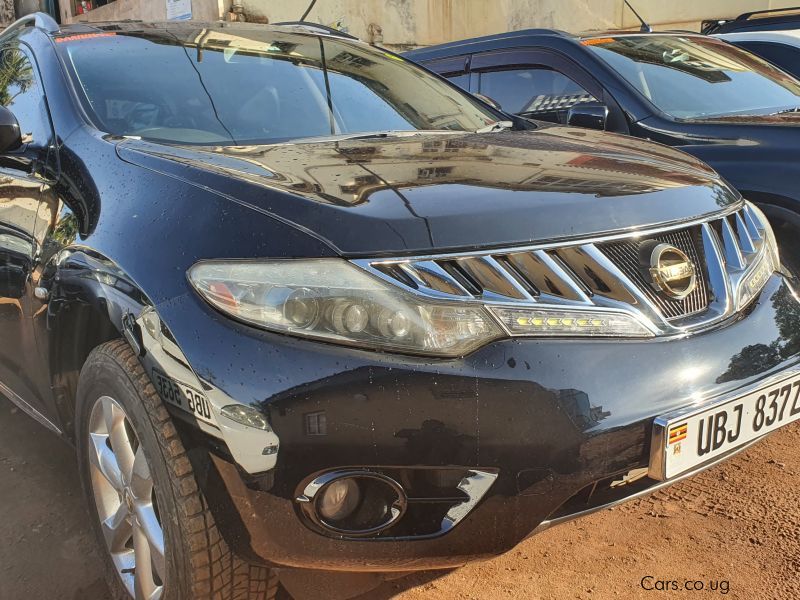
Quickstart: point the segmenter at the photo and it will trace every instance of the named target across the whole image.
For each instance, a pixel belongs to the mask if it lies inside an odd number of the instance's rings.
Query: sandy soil
[[[506,555],[432,579],[430,574],[415,575],[387,585],[370,596],[377,599],[417,600],[530,598],[561,599],[645,598],[694,598],[800,599],[800,426],[795,424],[722,465],[646,499],[555,528],[525,542]],[[14,408],[4,399],[0,399],[0,588],[0,600],[32,599],[103,600],[106,596],[97,554],[81,499],[72,450]],[[643,589],[642,578],[646,587],[658,588],[658,581],[676,582],[677,590]],[[687,581],[703,583],[704,591],[684,589]]]

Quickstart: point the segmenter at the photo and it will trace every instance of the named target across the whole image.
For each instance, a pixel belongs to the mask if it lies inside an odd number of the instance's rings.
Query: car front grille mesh
[[[693,227],[638,239],[607,243],[600,246],[601,250],[625,273],[660,310],[668,320],[677,319],[702,312],[708,307],[709,301],[708,279],[706,271],[700,227]],[[676,299],[665,295],[652,285],[647,265],[642,262],[642,246],[649,241],[668,244],[676,247],[686,254],[697,268],[697,286],[686,298]]]
[[[429,297],[479,301],[485,304],[543,306],[566,306],[622,310],[639,314],[664,332],[684,330],[729,314],[735,304],[736,286],[765,253],[765,226],[761,214],[746,203],[742,207],[725,215],[693,223],[587,241],[426,257],[354,261],[359,265],[382,277]],[[656,287],[643,254],[643,244],[663,243],[676,247],[689,257],[696,269],[697,285],[689,295],[681,299],[672,298]]]

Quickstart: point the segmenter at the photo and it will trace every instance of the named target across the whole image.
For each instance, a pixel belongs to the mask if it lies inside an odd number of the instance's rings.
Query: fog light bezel
[[[353,538],[374,537],[396,524],[405,514],[408,504],[408,498],[402,486],[392,478],[382,473],[374,471],[354,469],[330,471],[313,477],[305,486],[301,486],[302,492],[295,498],[302,513],[318,528],[328,535],[333,534],[338,537]],[[384,485],[394,493],[395,500],[388,505],[387,518],[376,526],[358,529],[343,528],[336,523],[325,519],[320,513],[319,504],[326,488],[332,484],[343,479],[355,479],[361,494],[359,505],[368,498],[359,480],[368,480]]]

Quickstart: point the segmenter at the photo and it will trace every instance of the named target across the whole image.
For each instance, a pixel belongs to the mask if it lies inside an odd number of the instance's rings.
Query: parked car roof
[[[785,8],[746,12],[734,18],[723,18],[702,21],[701,31],[706,34],[728,33],[736,31],[759,31],[793,29],[800,27],[800,7],[789,7]]]
[[[769,42],[786,44],[794,46],[800,46],[800,28],[792,30],[768,31],[751,31],[730,33],[718,34],[713,34],[713,36],[730,42],[747,41]]]

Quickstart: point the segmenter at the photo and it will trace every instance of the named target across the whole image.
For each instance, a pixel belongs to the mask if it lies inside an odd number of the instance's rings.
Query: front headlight
[[[480,306],[458,302],[432,301],[418,297],[367,273],[346,261],[338,259],[310,259],[304,260],[244,261],[202,261],[190,269],[188,276],[193,287],[215,308],[241,321],[273,331],[365,348],[450,357],[462,356],[504,334],[494,319]]]

